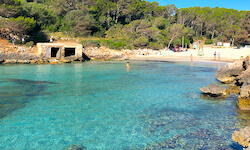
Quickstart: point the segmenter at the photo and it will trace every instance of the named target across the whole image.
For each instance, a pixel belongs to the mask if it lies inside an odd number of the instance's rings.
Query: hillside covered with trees
[[[28,41],[40,42],[48,40],[45,33],[59,32],[72,37],[98,37],[98,40],[90,40],[82,41],[82,45],[103,45],[112,48],[120,49],[125,48],[132,49],[145,47],[155,49],[159,49],[176,45],[181,45],[181,37],[185,36],[185,43],[191,43],[195,40],[205,37],[208,44],[218,41],[229,41],[234,45],[242,45],[249,44],[250,32],[250,11],[238,11],[233,9],[202,7],[194,7],[177,9],[175,5],[171,4],[165,6],[161,6],[156,2],[150,2],[142,0],[0,0],[0,26],[1,30],[6,29],[13,34],[21,37],[28,34]],[[2,33],[2,37],[6,36]]]

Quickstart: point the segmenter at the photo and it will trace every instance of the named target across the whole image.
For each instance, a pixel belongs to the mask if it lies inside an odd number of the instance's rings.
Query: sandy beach
[[[250,48],[243,48],[239,49],[231,48],[218,49],[210,48],[205,48],[204,51],[204,56],[198,56],[198,50],[190,49],[188,51],[180,52],[175,52],[168,50],[162,50],[161,53],[157,54],[141,55],[136,55],[135,57],[131,58],[128,59],[131,60],[139,60],[166,61],[190,61],[190,57],[192,53],[193,57],[193,61],[197,61],[214,62],[214,52],[216,51],[217,54],[216,61],[220,61],[218,59],[218,54],[220,51],[221,58],[220,62],[233,62],[242,58],[243,55],[244,59],[246,56],[250,55]]]

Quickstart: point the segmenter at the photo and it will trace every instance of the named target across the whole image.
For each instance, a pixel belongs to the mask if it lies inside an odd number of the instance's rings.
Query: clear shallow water
[[[139,62],[131,62],[131,68],[128,72],[125,68],[125,62],[89,62],[78,64],[48,65],[18,65],[0,66],[0,149],[15,149],[19,150],[28,149],[64,149],[74,144],[84,146],[88,149],[243,149],[231,140],[231,136],[234,130],[249,125],[249,114],[237,110],[235,96],[224,100],[205,100],[200,98],[199,88],[215,82],[214,74],[218,68],[218,64],[196,63],[192,66],[185,62],[172,63],[160,62]]]

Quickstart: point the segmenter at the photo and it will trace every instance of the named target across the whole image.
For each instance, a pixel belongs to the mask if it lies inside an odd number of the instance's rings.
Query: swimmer
[[[129,69],[130,69],[129,61],[128,63],[127,61],[126,68]]]

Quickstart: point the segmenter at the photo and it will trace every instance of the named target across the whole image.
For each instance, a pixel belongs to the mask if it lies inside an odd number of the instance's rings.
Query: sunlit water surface
[[[76,64],[48,65],[0,65],[0,149],[31,150],[29,149],[43,150],[48,149],[55,150],[65,149],[72,145],[84,146],[88,149],[243,149],[230,139],[234,131],[249,124],[249,114],[239,111],[236,106],[236,96],[232,96],[225,100],[211,100],[201,99],[199,88],[217,82],[214,77],[216,70],[225,64],[211,63],[195,63],[191,65],[187,62],[170,63],[166,62],[148,62],[138,61],[130,62],[131,66],[130,70],[125,69],[126,62],[112,62],[88,62]]]

